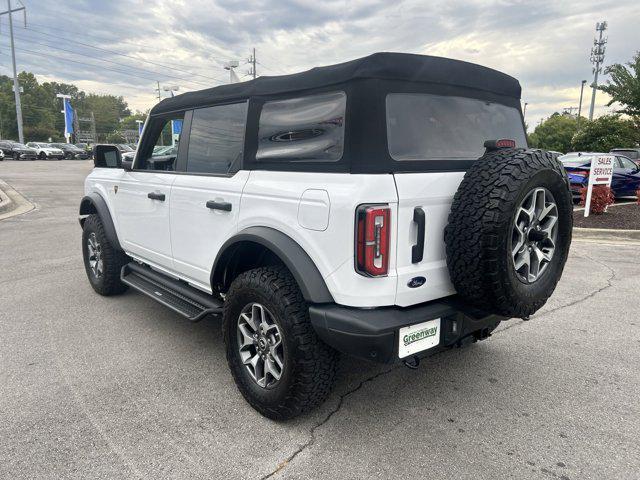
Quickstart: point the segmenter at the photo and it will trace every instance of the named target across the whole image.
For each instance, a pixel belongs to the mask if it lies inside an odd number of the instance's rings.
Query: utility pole
[[[14,39],[12,15],[13,12],[23,11],[25,28],[26,26],[26,8],[20,0],[17,2],[22,6],[18,8],[12,9],[11,0],[7,0],[7,11],[0,12],[0,16],[7,14],[9,18],[10,40],[13,68],[13,75],[14,93],[16,109],[16,115],[18,131],[19,142],[24,144],[23,126],[22,111],[20,97],[20,91],[17,74]]]
[[[579,127],[582,106],[583,96],[583,92],[585,85],[587,82],[587,80],[582,80],[581,84],[580,97],[578,110],[577,123],[577,127]]]
[[[607,21],[603,21],[596,24],[596,31],[599,36],[594,41],[594,46],[592,47],[590,60],[594,67],[593,66],[594,80],[592,86],[592,95],[589,116],[589,120],[593,119],[597,87],[598,75],[602,70],[602,64],[604,60],[607,40],[605,37],[603,40],[603,33],[607,28]]]
[[[157,92],[158,100],[160,103],[161,99],[161,93],[160,84],[158,80],[157,82],[157,88],[155,89]]]
[[[529,102],[524,102],[523,117],[523,121],[525,120],[526,116],[526,111],[528,103]]]
[[[252,51],[253,52],[251,56],[249,57],[248,61],[251,65],[251,69],[247,73],[252,76],[253,79],[255,79],[257,75],[256,72],[256,51],[254,47]]]
[[[257,74],[256,71],[256,53],[255,48],[253,48],[252,61],[252,71],[253,79],[255,79]]]

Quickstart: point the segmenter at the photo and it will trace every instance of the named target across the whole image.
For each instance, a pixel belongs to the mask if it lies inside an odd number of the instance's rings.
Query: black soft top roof
[[[263,76],[246,82],[224,85],[202,90],[185,93],[172,98],[164,99],[152,109],[151,114],[159,114],[252,97],[277,95],[304,90],[316,89],[338,84],[344,84],[354,80],[369,79],[394,80],[463,87],[519,99],[521,92],[520,84],[515,78],[495,70],[467,62],[439,57],[400,53],[389,53],[385,52],[330,66],[318,67],[296,74],[277,76]]]

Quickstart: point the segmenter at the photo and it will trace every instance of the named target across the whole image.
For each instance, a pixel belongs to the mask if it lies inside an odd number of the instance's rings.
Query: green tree
[[[92,111],[95,117],[97,135],[101,138],[104,138],[120,128],[120,120],[131,115],[131,113],[126,102],[122,96],[107,95],[87,94],[82,100],[78,102],[77,109],[79,115],[88,116]]]
[[[622,118],[619,114],[613,115],[604,115],[592,121],[583,121],[580,129],[574,136],[571,143],[574,150],[579,151],[607,152],[613,148],[620,147],[632,147],[637,146],[640,142],[640,127],[636,120]]]
[[[613,64],[605,69],[605,74],[610,75],[610,79],[603,85],[599,86],[598,89],[610,95],[612,99],[607,106],[617,103],[624,107],[616,112],[634,116],[640,116],[640,50],[633,58],[633,60],[625,65],[621,64]]]
[[[540,149],[557,151],[565,153],[571,150],[571,140],[577,130],[577,121],[574,116],[567,114],[560,114],[556,112],[535,128],[535,130],[529,136],[529,141],[531,146]]]

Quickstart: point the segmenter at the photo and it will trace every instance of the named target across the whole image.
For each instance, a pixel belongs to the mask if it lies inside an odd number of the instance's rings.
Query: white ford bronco
[[[269,418],[287,419],[317,405],[327,397],[334,379],[339,352],[382,363],[401,361],[414,368],[425,355],[487,338],[502,319],[528,317],[545,304],[562,274],[571,241],[572,205],[566,174],[557,159],[546,151],[528,149],[520,103],[520,85],[514,78],[481,66],[443,58],[381,52],[358,60],[295,74],[226,85],[164,99],[150,111],[134,160],[124,160],[115,146],[102,145],[95,147],[95,168],[87,178],[79,212],[86,272],[93,289],[101,295],[117,295],[132,287],[195,322],[209,315],[221,317],[227,360],[240,392],[255,409]]]

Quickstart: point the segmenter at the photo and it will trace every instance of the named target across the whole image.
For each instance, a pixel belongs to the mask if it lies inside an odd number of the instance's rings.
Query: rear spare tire
[[[485,153],[466,173],[455,195],[445,232],[446,256],[450,277],[458,294],[473,305],[488,312],[511,317],[527,317],[543,306],[553,292],[565,265],[571,241],[572,223],[572,204],[567,175],[558,159],[546,151],[523,149],[502,149]]]

